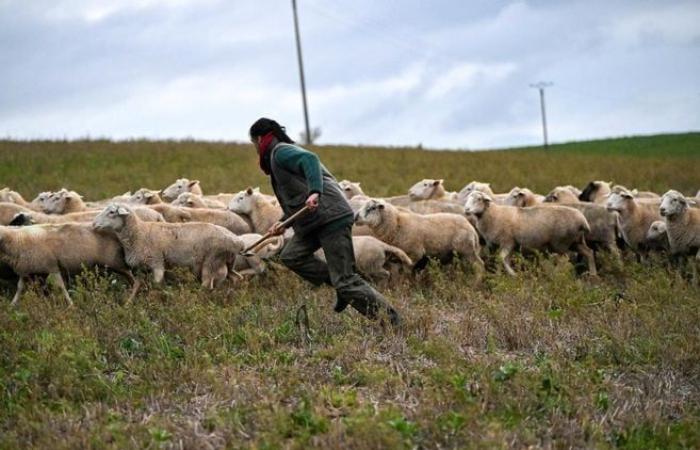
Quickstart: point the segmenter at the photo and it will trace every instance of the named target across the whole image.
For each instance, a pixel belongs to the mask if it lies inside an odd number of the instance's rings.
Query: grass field
[[[56,290],[46,297],[39,286],[32,287],[17,309],[8,306],[14,287],[2,284],[0,292],[0,448],[391,448],[700,448],[700,287],[690,282],[685,268],[670,268],[664,255],[640,264],[628,256],[622,265],[603,259],[598,282],[577,276],[568,261],[545,257],[517,261],[520,274],[515,280],[491,271],[480,288],[473,287],[470,270],[458,262],[446,267],[432,266],[415,278],[404,278],[382,290],[404,315],[405,327],[400,331],[384,330],[352,312],[333,314],[334,292],[327,288],[315,289],[284,270],[274,270],[257,279],[207,293],[189,273],[171,274],[164,287],[146,287],[132,305],[120,305],[127,289],[120,279],[88,272],[71,280],[75,307],[68,309]],[[471,180],[490,181],[496,192],[518,185],[544,193],[557,184],[585,185],[590,180],[601,179],[659,193],[671,188],[693,195],[700,187],[700,133],[655,136],[555,145],[548,153],[536,148],[467,153],[393,149],[322,147],[316,149],[335,176],[359,181],[370,195],[400,194],[420,178],[444,178],[448,189],[458,189]],[[200,180],[205,193],[237,191],[251,184],[270,191],[251,146],[219,143],[131,141],[23,142],[0,141],[0,182],[31,198],[41,191],[68,187],[94,200],[142,187],[161,188],[182,176]],[[306,341],[294,318],[298,308],[307,305],[312,341]]]

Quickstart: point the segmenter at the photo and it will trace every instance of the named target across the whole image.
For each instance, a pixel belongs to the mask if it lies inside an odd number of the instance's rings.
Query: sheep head
[[[484,212],[488,209],[493,201],[492,197],[487,194],[478,191],[474,191],[468,195],[465,205],[465,214],[469,215],[473,215],[477,217],[477,218],[482,216]]]
[[[434,197],[436,192],[440,190],[441,188],[444,193],[443,183],[443,179],[423,179],[415,184],[409,189],[408,193],[409,197],[413,200],[426,200]]]
[[[113,231],[118,232],[126,225],[126,221],[128,217],[134,214],[132,209],[125,205],[115,203],[111,203],[94,218],[93,223],[93,229],[100,231]]]
[[[255,198],[259,196],[260,192],[258,187],[255,188],[249,187],[247,189],[239,192],[233,197],[229,203],[228,208],[231,211],[238,214],[243,214],[250,215],[253,209]]]
[[[689,206],[689,201],[679,192],[674,190],[670,190],[664,194],[662,198],[659,211],[661,216],[671,219],[684,213]]]
[[[387,204],[384,200],[372,199],[364,204],[357,212],[355,215],[355,223],[358,225],[379,226],[382,222],[385,211],[387,208]]]

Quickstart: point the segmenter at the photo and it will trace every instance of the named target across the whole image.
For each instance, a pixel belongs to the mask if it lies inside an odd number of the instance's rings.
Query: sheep
[[[194,208],[174,206],[170,204],[161,203],[163,204],[146,205],[146,208],[154,210],[162,214],[166,222],[174,223],[195,222],[205,222],[221,226],[236,234],[242,234],[251,232],[251,225],[240,216],[228,210],[222,210],[203,208]]]
[[[48,214],[65,214],[85,211],[87,208],[80,195],[74,191],[69,191],[64,188],[59,191],[52,194],[46,202],[44,209],[44,212]]]
[[[459,194],[455,192],[447,192],[444,187],[444,180],[440,179],[424,179],[414,184],[409,190],[408,195],[411,201],[426,200],[435,200],[447,202],[456,202]]]
[[[661,205],[659,211],[666,224],[669,246],[672,255],[679,255],[691,253],[695,253],[696,260],[700,260],[700,209],[692,209],[688,207],[693,200],[688,199],[679,192],[674,190],[669,190],[663,195]]]
[[[278,236],[265,241],[252,251],[253,255],[247,255],[241,254],[237,256],[233,265],[232,270],[239,275],[254,275],[262,273],[265,269],[265,265],[263,260],[271,258],[279,253],[284,245],[285,241],[284,236]],[[262,238],[262,235],[255,233],[247,233],[239,236],[247,248]]]
[[[126,202],[132,204],[137,204],[148,205],[159,204],[163,203],[158,191],[151,190],[146,188],[141,188],[132,194]]]
[[[14,203],[24,207],[31,208],[31,204],[24,199],[18,192],[11,190],[7,187],[0,190],[0,202],[7,203]]]
[[[271,201],[265,195],[260,193],[259,188],[248,187],[247,189],[237,193],[228,205],[228,209],[237,214],[249,217],[253,225],[252,232],[263,234],[267,232],[273,224],[280,220],[283,215],[283,212],[279,204],[275,204]]]
[[[650,245],[660,249],[668,250],[670,246],[668,238],[667,229],[666,223],[662,220],[658,220],[653,222],[650,226],[649,230],[647,231],[646,238]]]
[[[174,266],[190,268],[199,276],[203,287],[212,289],[227,277],[229,268],[235,261],[236,256],[244,249],[243,240],[221,226],[205,223],[186,223],[180,224],[144,222],[139,219],[132,208],[126,205],[110,204],[93,220],[93,227],[97,230],[113,233],[123,246],[126,262],[131,268],[144,267],[153,272],[153,281],[158,284],[163,280],[165,268]]]
[[[108,204],[114,202],[119,203],[123,203],[128,202],[132,195],[131,191],[128,191],[120,195],[115,196],[111,198],[94,201],[85,202],[85,206],[89,209],[100,209],[104,208]]]
[[[596,181],[590,181],[579,196],[579,200],[582,201],[602,204],[606,203],[607,198],[611,191],[611,186],[612,182]]]
[[[495,202],[499,204],[503,204],[508,195],[503,193],[501,194],[495,194],[492,190],[489,183],[485,183],[476,181],[472,181],[466,185],[458,192],[457,196],[457,200],[460,205],[464,205],[468,197],[471,192],[476,191],[482,192],[488,194]]]
[[[100,211],[94,210],[58,215],[52,215],[20,208],[10,209],[7,204],[0,204],[0,224],[17,225],[42,224],[58,224],[74,222],[80,223],[92,221]],[[135,210],[140,219],[145,221],[160,222],[166,221],[161,214],[148,208],[138,206]],[[15,212],[8,221],[6,217]]]
[[[127,302],[131,301],[136,294],[140,284],[134,277],[126,263],[121,245],[113,236],[95,231],[90,224],[67,223],[63,224],[35,225],[24,227],[0,227],[0,260],[9,266],[19,277],[17,289],[11,303],[16,306],[24,290],[27,278],[33,275],[55,275],[61,290],[69,305],[74,304],[66,288],[61,273],[79,273],[83,267],[101,266],[113,270],[123,275],[131,282],[132,288]]]
[[[618,227],[626,244],[636,252],[644,251],[648,250],[648,242],[646,235],[649,228],[654,221],[661,219],[658,209],[655,205],[646,203],[636,200],[632,194],[628,191],[623,189],[618,189],[610,194],[607,200],[606,206],[608,210],[617,212],[619,217],[618,223]]]
[[[171,203],[172,205],[185,207],[196,208],[225,209],[226,205],[216,200],[212,200],[190,192],[183,192]]]
[[[562,254],[573,248],[587,260],[589,272],[593,277],[597,275],[593,251],[586,245],[585,235],[590,232],[590,226],[581,212],[564,206],[538,206],[523,208],[496,204],[490,196],[481,192],[472,192],[467,199],[465,206],[465,213],[476,217],[477,229],[487,243],[499,246],[499,256],[507,273],[512,276],[516,274],[510,264],[510,256],[516,246],[533,250],[548,250]]]
[[[199,195],[203,195],[199,180],[190,180],[186,178],[182,178],[177,180],[172,184],[161,191],[160,194],[163,200],[170,202],[176,199],[182,192],[191,192]]]
[[[511,206],[525,207],[534,206],[543,202],[545,197],[534,193],[527,188],[514,187],[508,194],[503,203],[503,204]]]
[[[360,186],[360,184],[358,181],[357,183],[346,180],[339,181],[339,185],[343,193],[347,200],[349,200],[356,196],[366,196]]]
[[[388,244],[372,236],[352,236],[354,255],[358,272],[367,277],[375,281],[382,281],[388,279],[391,274],[385,267],[388,262],[393,259],[405,267],[412,267],[414,263],[403,250]],[[321,260],[325,261],[325,256],[323,249],[319,249],[316,253]]]
[[[463,207],[455,202],[449,202],[433,200],[424,200],[420,201],[416,201],[412,202],[407,206],[405,208],[413,212],[424,215],[427,214],[444,213],[463,214]]]
[[[454,253],[465,256],[472,264],[477,275],[477,281],[480,281],[485,267],[479,255],[480,248],[477,234],[466,218],[460,215],[445,213],[426,215],[417,214],[407,210],[402,210],[383,200],[371,199],[355,214],[355,223],[359,225],[367,225],[371,230],[373,235],[388,244],[400,248],[415,262],[426,256],[442,258],[450,256]]]
[[[45,191],[40,193],[32,200],[28,206],[32,210],[40,212],[44,212],[46,205],[48,200],[53,193],[53,192],[49,191]]]
[[[577,195],[576,191],[572,190],[570,186],[558,186],[553,189],[548,193],[543,202],[550,203],[558,203],[571,204],[580,202],[579,197],[581,194],[581,190]]]

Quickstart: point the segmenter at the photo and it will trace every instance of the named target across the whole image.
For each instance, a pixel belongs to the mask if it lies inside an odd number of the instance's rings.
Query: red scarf
[[[265,174],[270,175],[270,170],[269,158],[266,158],[267,154],[272,148],[271,143],[276,138],[272,131],[262,136],[259,145],[259,165],[261,169]]]

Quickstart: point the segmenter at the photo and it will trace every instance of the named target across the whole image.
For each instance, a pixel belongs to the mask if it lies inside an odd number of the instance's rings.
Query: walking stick
[[[240,253],[244,256],[252,256],[254,253],[251,251],[259,246],[264,242],[274,236],[271,232],[267,232],[267,233],[254,243],[242,251],[244,252]],[[309,206],[305,206],[299,210],[283,222],[281,223],[281,227],[286,228],[302,215],[308,211],[309,211]]]

